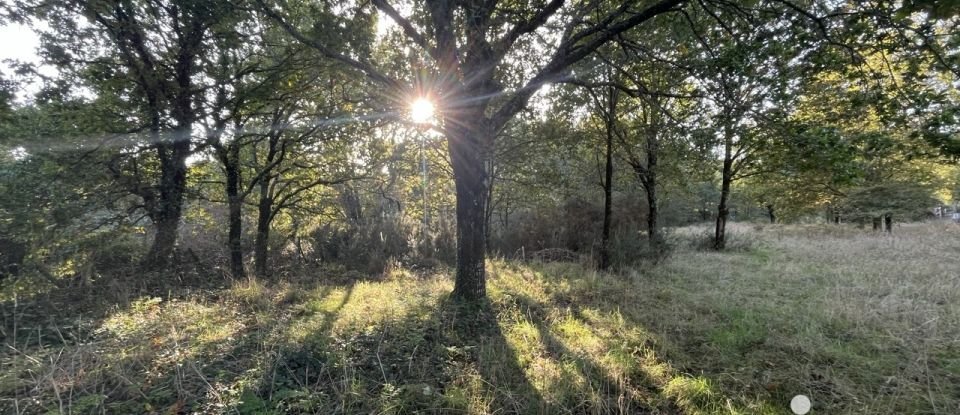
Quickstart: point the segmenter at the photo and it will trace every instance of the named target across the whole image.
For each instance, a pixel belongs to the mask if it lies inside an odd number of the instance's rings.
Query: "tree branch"
[[[437,51],[429,45],[428,40],[419,32],[413,26],[409,20],[401,16],[397,10],[384,0],[372,0],[372,4],[378,9],[387,15],[402,28],[405,34],[419,46],[425,50],[432,58],[437,59]]]
[[[257,4],[262,12],[280,25],[288,34],[302,43],[316,50],[324,56],[344,64],[360,71],[367,77],[376,82],[400,92],[406,92],[407,89],[401,82],[382,73],[378,70],[370,63],[351,58],[340,53],[334,51],[325,45],[314,39],[309,38],[291,24],[262,0],[254,0]]]

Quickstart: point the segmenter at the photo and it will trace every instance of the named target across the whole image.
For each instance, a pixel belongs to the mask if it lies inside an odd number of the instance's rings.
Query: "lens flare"
[[[413,122],[418,123],[428,123],[433,119],[435,111],[434,103],[424,98],[420,98],[411,103],[410,116]]]

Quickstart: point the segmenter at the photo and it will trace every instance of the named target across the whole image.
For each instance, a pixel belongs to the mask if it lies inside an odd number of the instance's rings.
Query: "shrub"
[[[323,262],[336,262],[344,264],[348,269],[371,273],[381,273],[392,260],[408,258],[414,253],[411,238],[415,231],[413,224],[398,217],[391,216],[382,219],[362,221],[357,223],[341,224],[325,224],[315,229],[308,237],[313,244],[315,260]]]

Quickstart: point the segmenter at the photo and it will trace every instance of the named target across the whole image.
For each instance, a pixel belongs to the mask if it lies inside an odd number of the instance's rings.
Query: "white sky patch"
[[[545,119],[551,110],[552,108],[552,101],[548,98],[553,89],[553,84],[545,84],[539,88],[539,89],[529,100],[528,105],[541,120]]]
[[[390,31],[397,25],[390,17],[383,13],[378,11],[377,13],[376,36],[378,39],[382,39]]]
[[[53,76],[57,73],[55,68],[41,64],[41,60],[37,53],[40,46],[39,34],[28,25],[20,24],[10,24],[0,27],[0,39],[3,39],[3,45],[0,49],[0,72],[3,72],[7,79],[21,81],[18,97],[19,102],[39,91],[41,85],[37,79],[18,79],[14,76],[12,67],[9,61],[18,61],[35,65],[42,75]],[[37,25],[42,29],[47,28],[46,24],[41,22]]]
[[[20,24],[10,24],[5,26],[0,27],[0,38],[4,39],[3,46],[0,50],[0,61],[5,61],[10,59],[33,63],[39,63],[39,58],[36,52],[40,44],[38,35],[28,26]],[[9,69],[9,65],[4,62],[0,64],[3,69]]]

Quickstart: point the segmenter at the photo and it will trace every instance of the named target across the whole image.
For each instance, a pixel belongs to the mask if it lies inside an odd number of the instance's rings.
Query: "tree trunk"
[[[453,169],[456,193],[457,237],[457,266],[453,296],[466,300],[479,300],[486,296],[485,281],[486,230],[485,211],[487,200],[487,174],[484,161],[489,154],[494,132],[482,124],[484,119],[482,110],[466,110],[455,119],[448,123],[447,141]]]
[[[242,199],[240,195],[240,180],[239,153],[240,147],[238,143],[232,143],[227,150],[228,154],[223,162],[226,175],[226,190],[228,202],[229,216],[228,246],[230,253],[230,263],[231,275],[238,279],[244,277],[243,254],[241,242],[242,228]]]
[[[608,110],[606,122],[606,136],[605,167],[603,184],[604,196],[604,210],[602,234],[599,269],[605,270],[609,268],[610,262],[609,244],[612,216],[612,197],[613,163],[612,159],[613,145],[613,131],[616,114],[616,91],[611,87],[608,94]]]
[[[659,251],[662,247],[662,235],[659,226],[659,215],[657,189],[657,181],[659,143],[656,130],[648,133],[646,155],[647,160],[646,177],[644,183],[648,206],[647,224],[648,228],[648,241],[652,249]]]
[[[156,211],[154,215],[156,228],[156,232],[153,243],[146,257],[145,266],[149,268],[162,268],[167,266],[176,244],[178,228],[182,214],[183,197],[185,192],[187,171],[186,160],[190,152],[190,128],[183,131],[179,131],[172,143],[159,142],[156,146],[160,162],[161,177],[158,188],[159,197],[157,201]]]
[[[488,182],[486,200],[484,215],[485,225],[485,248],[488,252],[492,250],[491,243],[491,237],[493,233],[493,221],[494,211],[496,207],[494,197],[494,179],[497,166],[495,165],[493,160],[487,160],[489,168],[488,170],[489,178]]]
[[[776,222],[776,218],[774,206],[773,204],[767,204],[766,206],[769,219],[771,224],[775,224]]]
[[[733,163],[731,151],[731,139],[728,134],[725,146],[725,157],[723,163],[720,200],[718,206],[718,214],[716,222],[714,245],[714,249],[721,250],[725,248],[725,229],[729,213],[729,209],[727,205],[732,179],[732,165]]]
[[[272,207],[273,201],[270,196],[269,189],[270,181],[268,177],[264,177],[259,184],[260,186],[258,208],[258,216],[255,243],[254,257],[255,267],[255,271],[258,276],[267,277],[268,248],[270,225],[272,214]]]
[[[892,215],[887,213],[884,217],[885,228],[887,233],[892,233]]]
[[[659,227],[658,218],[659,214],[658,203],[658,197],[656,191],[656,182],[651,180],[649,185],[645,186],[648,208],[647,222],[648,232],[648,241],[651,247],[655,249],[659,249],[662,241],[662,236]]]

